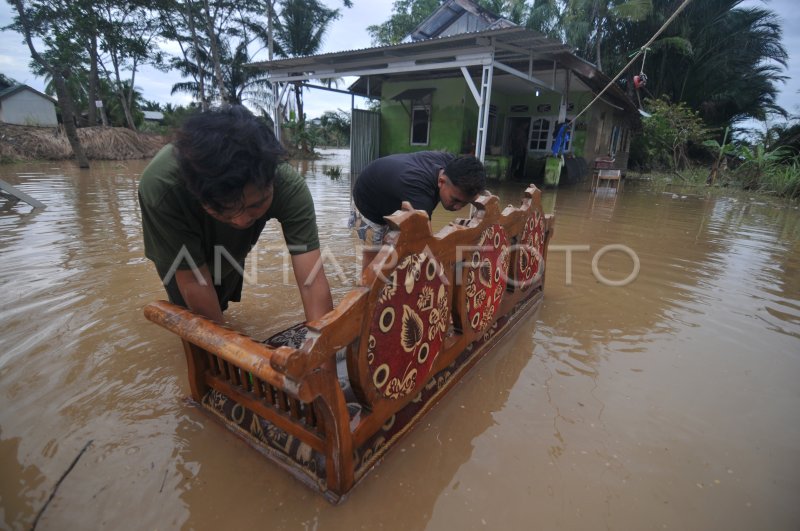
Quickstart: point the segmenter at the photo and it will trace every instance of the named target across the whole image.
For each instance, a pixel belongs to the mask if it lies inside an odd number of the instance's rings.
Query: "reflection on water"
[[[558,215],[542,310],[500,344],[338,508],[310,492],[184,401],[188,391],[180,342],[142,317],[142,305],[164,296],[151,264],[143,258],[136,185],[145,161],[95,164],[91,171],[80,171],[67,163],[3,166],[0,177],[49,205],[45,211],[0,204],[0,398],[0,526],[26,530],[63,473],[87,441],[95,441],[61,485],[38,525],[44,529],[378,528],[701,529],[797,529],[800,524],[800,393],[800,213],[796,207],[748,197],[725,198],[657,193],[628,184],[623,193],[590,194],[582,188],[545,192],[544,204]],[[331,151],[325,159],[298,163],[315,198],[326,268],[337,301],[357,279],[359,248],[345,225],[349,209],[349,162],[345,151]],[[229,319],[246,332],[261,338],[303,318],[278,225],[269,224],[249,262],[257,282],[246,287],[243,303],[231,306]],[[506,182],[492,187],[504,204],[517,202],[525,186]],[[635,263],[630,253],[605,249],[610,245],[625,245],[640,263],[640,274],[627,286],[610,286],[630,274]],[[435,211],[434,230],[461,214]],[[324,175],[332,166],[342,169],[341,180]]]

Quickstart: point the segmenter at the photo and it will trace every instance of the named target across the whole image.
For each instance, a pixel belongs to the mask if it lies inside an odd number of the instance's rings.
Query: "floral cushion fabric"
[[[478,245],[465,264],[466,278],[465,288],[467,299],[467,320],[474,331],[484,331],[494,321],[496,313],[507,285],[509,260],[508,239],[502,226],[495,224],[484,230]]]
[[[417,385],[426,379],[441,348],[444,334],[450,325],[450,307],[442,267],[435,259],[422,253],[405,257],[389,276],[379,295],[369,332],[367,360],[372,381],[380,396],[392,399],[403,397],[415,391]]]
[[[517,259],[515,265],[515,273],[514,277],[518,284],[517,287],[524,290],[529,288],[540,276],[541,264],[543,262],[544,242],[544,229],[543,216],[536,210],[533,216],[529,217],[526,222],[518,245]]]

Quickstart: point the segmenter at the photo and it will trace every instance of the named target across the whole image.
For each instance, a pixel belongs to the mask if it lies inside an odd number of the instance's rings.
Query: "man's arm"
[[[326,313],[333,309],[332,297],[322,262],[320,250],[316,250],[291,256],[293,270],[297,282],[307,321],[312,321],[321,317]]]
[[[204,282],[200,282],[192,269],[178,270],[175,273],[175,279],[179,290],[183,298],[189,309],[218,323],[222,324],[224,320],[222,312],[216,291],[213,285],[211,275],[206,264],[196,270],[201,276]]]

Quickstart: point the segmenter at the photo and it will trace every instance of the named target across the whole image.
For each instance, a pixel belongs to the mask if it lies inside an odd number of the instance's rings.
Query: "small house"
[[[150,123],[155,125],[159,125],[163,124],[165,116],[164,116],[163,112],[159,111],[152,111],[146,110],[148,111],[142,111],[143,115],[143,119],[146,123]]]
[[[639,126],[638,110],[633,102],[615,83],[607,87],[611,80],[588,62],[574,55],[568,46],[494,15],[471,0],[447,0],[401,44],[266,62],[254,65],[266,71],[271,81],[281,83],[306,83],[310,80],[329,77],[359,76],[349,88],[349,93],[380,100],[380,111],[353,110],[351,140],[352,170],[355,175],[372,159],[389,154],[425,150],[444,150],[454,153],[471,153],[484,161],[491,176],[542,182],[547,156],[555,150],[565,156],[567,180],[573,182],[586,177],[587,169],[596,159],[611,157],[618,168],[626,168],[632,127]]]
[[[53,127],[58,125],[56,110],[56,100],[24,84],[17,84],[0,91],[0,122],[9,124],[46,127]]]

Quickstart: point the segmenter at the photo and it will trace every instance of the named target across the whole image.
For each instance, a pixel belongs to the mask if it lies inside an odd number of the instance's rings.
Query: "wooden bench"
[[[391,228],[381,252],[363,274],[360,283],[344,296],[335,309],[317,321],[296,325],[262,342],[222,326],[163,300],[146,305],[145,317],[180,336],[184,346],[192,399],[205,411],[281,467],[334,502],[339,502],[467,371],[507,333],[541,304],[547,246],[553,231],[553,217],[542,213],[540,191],[533,186],[527,189],[521,205],[500,210],[497,196],[480,196],[472,219],[455,221],[432,236],[426,213],[406,208],[387,218]]]

